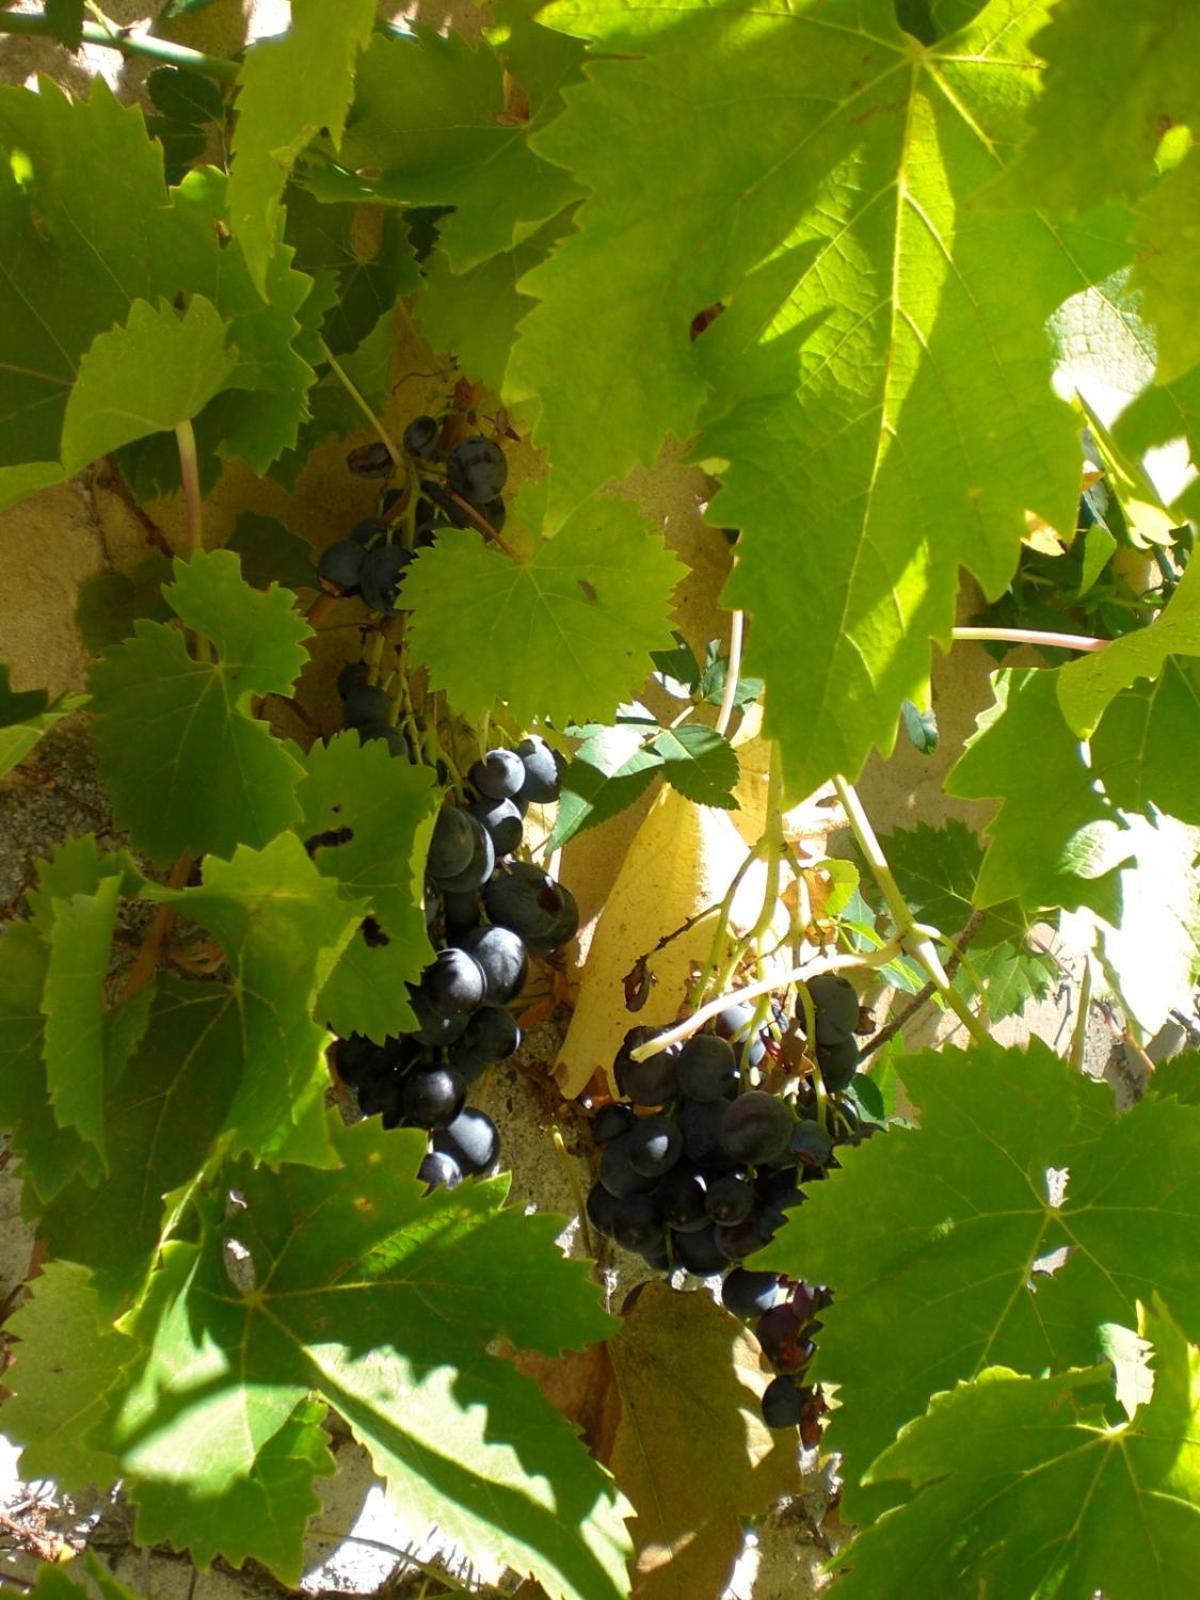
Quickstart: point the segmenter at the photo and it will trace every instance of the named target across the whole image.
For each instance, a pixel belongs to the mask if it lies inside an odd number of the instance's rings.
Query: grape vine
[[[692,0],[639,10],[581,0],[496,0],[478,29],[377,21],[372,0],[293,0],[287,30],[230,52],[177,41],[206,38],[202,0],[128,28],[82,0],[0,12],[0,51],[38,49],[47,74],[0,88],[0,540],[64,495],[122,520],[61,621],[83,668],[0,635],[0,798],[39,782],[64,730],[95,751],[104,815],[19,860],[22,889],[0,923],[0,1111],[34,1244],[25,1280],[6,1286],[3,1430],[29,1477],[126,1494],[137,1542],[300,1582],[337,1425],[363,1447],[391,1502],[482,1564],[564,1600],[721,1596],[750,1520],[831,1467],[848,1542],[825,1550],[835,1596],[1187,1594],[1200,1559],[1196,1405],[1200,1326],[1200,1054],[1161,1061],[1200,969],[1200,571],[1192,570],[1200,408],[1193,297],[1200,25],[1177,0],[1115,10],[1095,0]],[[487,1090],[519,1070],[576,1195],[573,1218],[508,1198],[525,1179]],[[1056,989],[1058,938],[1076,952],[1075,1001],[1056,1042],[1002,1046],[997,1029]],[[1141,1075],[1132,1106],[1082,1068],[1097,1001]],[[28,1580],[45,1600],[129,1596],[95,1555]],[[872,784],[889,757],[938,808],[880,824]],[[945,674],[992,651],[966,726]],[[77,90],[81,46],[143,69]],[[553,1058],[534,1065],[528,1037],[545,1023]],[[679,489],[668,515],[646,483]]]

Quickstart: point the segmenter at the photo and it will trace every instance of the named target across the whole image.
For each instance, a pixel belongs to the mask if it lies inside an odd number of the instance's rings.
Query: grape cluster
[[[524,986],[529,952],[548,953],[567,943],[578,929],[578,912],[571,893],[538,867],[512,857],[522,841],[524,816],[529,804],[557,800],[561,778],[557,758],[545,741],[533,736],[512,749],[490,749],[467,774],[475,796],[465,807],[443,807],[435,824],[427,857],[426,916],[438,952],[408,991],[417,1026],[409,1033],[377,1044],[358,1034],[339,1041],[336,1054],[337,1073],[354,1090],[363,1114],[381,1114],[384,1127],[415,1126],[430,1132],[430,1147],[419,1172],[426,1185],[455,1187],[466,1176],[482,1176],[496,1169],[500,1137],[490,1117],[466,1104],[468,1091],[493,1064],[511,1057],[521,1042],[520,1028],[509,1007]]]
[[[507,480],[508,464],[499,444],[479,434],[467,435],[443,449],[440,444],[447,430],[447,420],[425,415],[413,419],[404,430],[403,443],[419,492],[412,486],[384,491],[377,516],[360,520],[348,536],[325,548],[318,561],[318,579],[325,592],[335,597],[361,596],[370,609],[386,618],[400,615],[400,582],[417,549],[432,545],[440,529],[484,524],[498,533],[504,526],[506,510],[501,494]],[[369,444],[350,453],[350,469],[364,477],[389,478],[397,466],[385,444]]]
[[[763,1417],[770,1427],[800,1426],[806,1444],[815,1444],[824,1407],[820,1392],[799,1382],[813,1354],[818,1312],[828,1301],[826,1290],[768,1272],[750,1271],[740,1264],[771,1241],[793,1209],[805,1201],[805,1184],[823,1179],[835,1160],[835,1142],[822,1119],[812,1078],[798,1076],[794,1096],[775,1095],[758,1086],[770,1061],[787,1064],[805,1027],[800,1004],[790,1025],[776,1008],[773,1029],[755,1028],[755,1011],[748,1005],[731,1005],[718,1015],[713,1028],[637,1062],[632,1052],[655,1037],[658,1029],[637,1026],[627,1033],[612,1068],[621,1099],[605,1104],[592,1118],[592,1133],[600,1152],[599,1174],[585,1205],[591,1226],[662,1273],[681,1267],[698,1276],[724,1275],[721,1300],[734,1315],[753,1320],[763,1353],[778,1373],[763,1395]],[[852,1034],[859,1021],[858,994],[846,979],[824,974],[806,985],[814,1016],[811,1050],[828,1096],[847,1088],[859,1058]],[[840,1105],[839,1127],[856,1139],[867,1132],[847,1105]]]

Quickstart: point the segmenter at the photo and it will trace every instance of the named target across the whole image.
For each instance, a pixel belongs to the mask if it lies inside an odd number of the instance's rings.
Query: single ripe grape
[[[818,1045],[834,1045],[850,1039],[858,1022],[859,1012],[859,996],[853,985],[844,977],[836,973],[826,973],[815,976],[806,985],[814,1009],[816,1041]]]
[[[795,1118],[788,1103],[760,1090],[744,1093],[724,1107],[718,1141],[721,1152],[731,1160],[757,1165],[778,1160],[787,1149]]]
[[[391,709],[391,699],[381,687],[368,683],[362,683],[350,689],[343,702],[343,725],[349,729],[359,729],[373,724],[387,723]]]
[[[683,1148],[682,1134],[673,1119],[663,1115],[637,1119],[628,1135],[627,1153],[630,1166],[644,1177],[660,1178],[679,1161]]]
[[[525,769],[525,778],[520,793],[522,799],[532,803],[545,804],[557,801],[561,786],[562,770],[555,752],[541,737],[536,735],[525,739],[517,746],[517,752]]]
[[[473,1014],[457,1047],[486,1065],[507,1059],[517,1051],[521,1041],[521,1032],[515,1018],[504,1008],[493,1005],[481,1005]]]
[[[373,441],[367,444],[357,447],[348,452],[346,459],[348,469],[357,476],[368,478],[386,478],[391,476],[394,464],[389,447],[380,441]]]
[[[484,906],[492,923],[508,928],[520,936],[530,948],[539,951],[552,951],[567,943],[578,930],[578,910],[571,892],[539,868],[529,863],[514,861],[507,870],[489,883],[484,893]]]
[[[681,1232],[693,1232],[707,1227],[710,1222],[706,1208],[707,1187],[704,1176],[689,1165],[680,1162],[673,1167],[660,1182],[656,1193],[665,1221],[671,1229]]]
[[[770,1310],[777,1304],[783,1291],[777,1275],[770,1272],[753,1271],[738,1267],[729,1271],[722,1283],[722,1301],[726,1309],[736,1316],[746,1319],[753,1319]]]
[[[585,1207],[590,1225],[606,1237],[612,1237],[617,1205],[621,1203],[600,1183],[596,1183],[589,1192]]]
[[[490,878],[495,866],[495,851],[488,834],[479,821],[467,813],[462,813],[472,833],[472,853],[467,865],[457,873],[437,877],[436,882],[440,891],[453,893],[472,892],[481,888]]]
[[[441,431],[441,425],[437,419],[428,415],[422,415],[415,418],[406,426],[403,436],[403,447],[412,455],[419,458],[431,455]]]
[[[364,560],[364,551],[361,545],[352,539],[343,539],[327,547],[319,557],[317,570],[320,587],[332,596],[346,596],[356,594],[359,588]]]
[[[465,950],[449,947],[438,952],[434,962],[424,969],[421,979],[422,992],[434,1008],[447,1012],[471,1012],[481,1005],[485,997],[486,979],[480,967]]]
[[[688,1098],[698,1101],[716,1101],[730,1098],[736,1091],[739,1073],[733,1048],[728,1041],[715,1035],[701,1033],[686,1041],[680,1052],[677,1071],[680,1089]]]
[[[611,1102],[598,1110],[591,1121],[591,1131],[594,1143],[603,1144],[632,1128],[637,1119],[631,1108],[618,1102]],[[339,1045],[339,1061],[341,1048]]]
[[[625,1133],[605,1144],[601,1160],[600,1181],[607,1190],[618,1199],[623,1199],[633,1194],[648,1192],[655,1187],[656,1180],[637,1172],[629,1161],[629,1143],[630,1133]]]
[[[849,1086],[856,1072],[859,1059],[858,1045],[852,1037],[848,1037],[830,1046],[818,1044],[816,1052],[817,1061],[826,1089],[829,1093],[837,1093]]]
[[[755,1207],[756,1197],[753,1185],[743,1177],[731,1173],[716,1177],[709,1185],[706,1202],[708,1214],[717,1224],[730,1225],[742,1223]]]
[[[475,1176],[486,1175],[495,1169],[499,1158],[500,1140],[498,1131],[493,1121],[483,1112],[468,1105],[446,1125],[435,1130],[432,1143],[434,1151],[452,1157],[464,1174]]]
[[[703,1228],[688,1232],[672,1231],[672,1241],[676,1261],[690,1272],[698,1276],[709,1276],[723,1271],[728,1264],[728,1259],[717,1243],[715,1226],[710,1223]]]
[[[519,936],[506,928],[491,927],[473,932],[463,940],[462,947],[470,953],[484,972],[486,983],[486,1000],[494,1004],[503,1005],[518,996],[524,983],[527,967],[526,949]]]
[[[520,809],[511,798],[491,799],[486,798],[475,802],[468,808],[470,814],[480,821],[490,836],[497,859],[510,855],[519,847],[523,834],[523,817]]]
[[[426,1184],[426,1194],[438,1187],[455,1188],[462,1181],[463,1172],[451,1155],[435,1149],[426,1154],[418,1169],[417,1177]]]
[[[429,847],[426,869],[430,876],[436,879],[451,877],[462,871],[469,863],[475,848],[476,834],[465,811],[448,807],[442,809],[436,820]]]
[[[405,1119],[413,1125],[429,1129],[445,1126],[453,1121],[463,1109],[466,1096],[466,1087],[460,1075],[448,1067],[435,1066],[411,1072],[405,1080],[402,1093],[402,1107]]]
[[[459,441],[451,450],[447,459],[447,479],[449,488],[473,505],[481,506],[497,497],[505,486],[508,471],[507,460],[501,448],[494,442],[481,435],[475,435]]]
[[[360,584],[363,599],[372,610],[388,617],[399,616],[398,597],[404,572],[413,559],[411,553],[398,544],[381,544],[367,551],[362,558]]]
[[[417,1023],[412,1035],[419,1043],[442,1048],[454,1043],[465,1031],[470,1013],[440,1007],[433,1004],[419,986],[407,983],[406,988]]]
[[[638,1193],[619,1199],[614,1213],[612,1230],[614,1239],[626,1249],[640,1252],[662,1240],[663,1227],[654,1198],[648,1193]]]
[[[790,1373],[777,1376],[767,1387],[762,1394],[761,1407],[764,1421],[770,1429],[784,1429],[799,1426],[805,1411],[805,1396]]]
[[[519,755],[514,751],[502,748],[497,748],[488,751],[482,760],[476,761],[469,770],[468,778],[482,796],[496,800],[515,797],[520,791],[525,779],[525,768]]]

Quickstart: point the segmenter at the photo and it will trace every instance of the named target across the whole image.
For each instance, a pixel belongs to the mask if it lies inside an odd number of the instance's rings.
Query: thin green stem
[[[388,451],[396,468],[403,469],[404,457],[385,427],[333,353],[324,339],[319,339],[322,355]]]
[[[1107,648],[1112,641],[1097,637],[1050,631],[1003,627],[955,627],[950,637],[956,642],[994,642],[1035,645],[1050,648],[1066,648],[1084,652],[1097,652]]]
[[[194,431],[190,420],[185,420],[176,426],[175,430],[187,513],[188,558],[203,550],[202,509],[196,441]]]
[[[734,709],[740,673],[745,618],[743,611],[735,610],[731,617],[730,638],[724,689],[715,729],[722,737],[726,735]]]
[[[143,34],[134,34],[129,28],[115,25],[108,29],[97,23],[84,22],[82,26],[82,42],[114,49],[125,55],[146,57],[163,64],[189,68],[204,75],[229,83],[238,77],[239,64],[232,60],[212,56],[166,40]],[[0,11],[0,34],[53,37],[53,29],[45,12],[19,13]]]
[[[901,948],[921,965],[946,1005],[952,1009],[977,1043],[988,1043],[989,1035],[963,997],[952,985],[929,934],[918,925],[897,883],[872,825],[852,784],[840,775],[835,775],[833,782],[860,850],[882,894],[892,919]]]

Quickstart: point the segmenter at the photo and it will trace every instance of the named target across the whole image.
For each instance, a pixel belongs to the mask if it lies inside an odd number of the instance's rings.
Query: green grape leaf
[[[196,295],[181,318],[166,301],[155,308],[144,301],[134,302],[126,322],[98,335],[81,360],[63,421],[62,454],[64,470],[69,476],[101,456],[147,434],[171,429],[197,415],[214,395],[223,388],[235,365],[235,356],[226,349],[226,325],[214,305]]]
[[[1183,1104],[1200,1107],[1200,1053],[1193,1049],[1167,1060],[1157,1067],[1148,1087],[1149,1091],[1159,1098],[1174,1096]]]
[[[291,9],[291,26],[285,34],[260,41],[245,54],[238,81],[237,115],[229,193],[229,213],[235,236],[239,239],[252,278],[260,293],[266,293],[268,265],[276,247],[283,192],[292,162],[319,131],[324,129],[335,148],[339,145],[354,84],[355,62],[371,35],[375,19],[373,0],[346,0],[334,7],[317,0],[296,0]]]
[[[53,902],[53,920],[49,934],[49,959],[42,1001],[46,1079],[56,1119],[61,1127],[73,1127],[98,1150],[107,1170],[103,1107],[105,1083],[105,987],[117,917],[119,880],[108,876],[99,885],[95,892]]]
[[[1139,457],[1155,447],[1168,445],[1181,438],[1186,441],[1192,465],[1200,463],[1200,369],[1198,365],[1172,383],[1148,388],[1120,415],[1114,429],[1118,443],[1130,456]],[[1171,507],[1172,513],[1181,518],[1200,514],[1200,483],[1195,476],[1189,476]]]
[[[636,802],[663,767],[663,757],[645,742],[645,729],[622,725],[599,729],[582,743],[567,767],[561,785],[554,828],[546,848],[556,850],[577,835],[614,817]]]
[[[243,511],[238,514],[233,533],[224,547],[240,558],[242,579],[256,589],[267,590],[273,582],[292,589],[317,587],[312,547],[308,542],[290,531],[278,518],[250,511]]]
[[[1200,663],[1167,657],[1154,681],[1141,680],[1115,694],[1091,740],[1092,770],[1115,805],[1127,812],[1146,812],[1151,804],[1184,822],[1200,827],[1200,757],[1194,736],[1200,705]]]
[[[294,790],[302,769],[291,754],[245,711],[251,694],[288,693],[305,659],[299,644],[312,630],[292,609],[292,592],[276,588],[260,594],[243,582],[235,554],[219,550],[174,563],[175,581],[163,591],[176,616],[215,645],[216,660],[194,659],[179,632],[158,622],[138,621],[133,638],[109,651],[91,670],[96,746],[118,824],[129,829],[136,845],[160,865],[172,861],[185,850],[228,855],[238,843],[262,845],[291,823],[298,813]]]
[[[266,305],[252,283],[237,243],[222,245],[216,228],[224,210],[225,177],[213,168],[199,168],[170,193],[164,188],[162,147],[149,138],[140,110],[120,106],[99,78],[86,100],[71,101],[48,80],[37,95],[13,86],[0,89],[0,227],[7,244],[0,278],[0,318],[5,329],[0,401],[6,423],[0,443],[0,505],[64,477],[60,448],[65,414],[81,363],[96,339],[126,320],[134,302],[204,295],[227,324],[227,345],[239,358],[224,387],[194,421],[204,468],[212,474],[218,447],[261,472],[294,439],[314,373],[292,346],[299,328],[296,316],[312,281],[289,268],[290,252],[278,251]],[[122,449],[138,494],[179,486],[175,438],[158,434]]]
[[[537,539],[530,559],[513,561],[488,546],[472,531],[447,530],[439,535],[435,549],[420,553],[404,580],[402,602],[410,612],[409,637],[414,659],[429,670],[432,687],[445,690],[457,712],[474,721],[500,699],[520,724],[545,716],[563,726],[574,720],[609,721],[619,704],[639,689],[652,668],[650,652],[670,645],[667,606],[684,569],[656,531],[651,533],[635,508],[626,501],[599,501],[570,519],[553,539]],[[460,649],[464,636],[474,640],[471,652]]]
[[[86,696],[65,696],[51,705],[47,691],[41,689],[16,692],[10,687],[10,670],[7,664],[0,663],[0,778],[13,769],[26,757],[44,735],[64,716],[86,703]]]
[[[188,982],[166,975],[160,979],[144,1040],[108,1097],[110,1169],[100,1196],[98,1173],[85,1173],[66,1184],[46,1205],[40,1228],[54,1256],[69,1256],[93,1271],[95,1287],[108,1311],[123,1310],[137,1297],[173,1220],[164,1197],[192,1182],[204,1167],[228,1123],[241,1078],[257,1070],[245,1051],[238,1008],[228,986],[214,982]]]
[[[1129,287],[1140,292],[1148,315],[1158,330],[1158,382],[1168,384],[1182,377],[1200,361],[1200,337],[1190,307],[1194,305],[1196,286],[1196,216],[1200,203],[1200,155],[1194,146],[1176,167],[1162,176],[1143,197],[1136,210],[1133,241],[1137,250]]]
[[[1200,110],[1195,64],[1200,60],[1200,15],[1175,0],[1145,0],[1136,7],[1114,9],[1103,0],[1060,0],[1048,25],[1034,35],[1031,46],[1046,61],[1045,90],[1029,114],[1030,135],[1006,176],[988,195],[998,204],[1042,207],[1054,211],[1088,208],[1104,195],[1135,196],[1150,176],[1164,131],[1175,122],[1196,123]]]
[[[1104,650],[1081,656],[1065,665],[1058,674],[1059,698],[1064,717],[1080,737],[1088,737],[1096,730],[1108,705],[1120,690],[1127,688],[1138,678],[1156,679],[1171,655],[1200,656],[1200,569],[1188,565],[1172,597],[1151,626],[1130,632],[1111,642]]]
[[[425,281],[416,309],[424,335],[435,350],[453,352],[464,373],[498,394],[504,383],[517,327],[534,302],[516,287],[523,275],[543,260],[570,228],[570,210],[554,218],[513,249],[497,253],[463,271],[455,272],[444,250],[435,250],[424,266]]]
[[[434,954],[426,930],[422,899],[424,859],[438,799],[430,770],[392,757],[383,742],[360,743],[355,732],[337,735],[327,744],[315,743],[305,758],[306,773],[296,794],[304,813],[294,829],[306,843],[319,874],[334,879],[345,897],[356,899],[371,912],[371,921],[356,931],[319,994],[318,1013],[338,1034],[364,1033],[378,1042],[416,1026],[404,985],[415,981]]]
[[[685,724],[675,729],[664,730],[653,739],[652,747],[662,759],[664,776],[679,793],[696,804],[720,807],[727,810],[740,808],[733,792],[737,784],[740,770],[737,755],[727,740],[713,729],[697,724]]]
[[[1104,1321],[1136,1326],[1136,1302],[1158,1286],[1187,1329],[1200,1328],[1200,1261],[1187,1246],[1200,1204],[1200,1110],[1148,1098],[1118,1117],[1107,1085],[1090,1082],[1035,1039],[1025,1053],[988,1045],[901,1058],[894,1063],[920,1122],[839,1154],[843,1169],[812,1190],[770,1247],[750,1262],[831,1285],[836,1300],[825,1313],[813,1377],[841,1384],[826,1443],[845,1454],[845,1512],[852,1521],[879,1508],[889,1494],[857,1487],[902,1425],[923,1413],[930,1395],[999,1363],[1032,1372],[1092,1363],[1098,1355],[1097,1328]],[[1030,1270],[1042,1256],[1069,1244],[1073,1253],[1052,1275]],[[1049,1173],[1065,1168],[1069,1173],[1061,1199],[1051,1188]],[[877,1359],[884,1339],[889,1360]]]
[[[1043,323],[1067,297],[1126,259],[1122,222],[1114,214],[1068,235],[1032,213],[996,213],[968,204],[1018,136],[1037,81],[1022,57],[1042,10],[994,0],[967,29],[926,51],[898,29],[891,0],[796,3],[771,14],[696,1],[634,10],[581,0],[557,0],[541,16],[598,41],[587,82],[569,92],[566,112],[533,141],[590,188],[573,233],[519,287],[541,301],[522,322],[508,378],[511,395],[541,405],[534,438],[551,456],[551,526],[602,483],[654,458],[666,436],[699,437],[692,454],[722,477],[709,518],[743,532],[723,603],[754,615],[746,667],[767,679],[766,732],[781,739],[788,792],[802,796],[834,772],[857,773],[871,747],[892,748],[901,704],[928,679],[927,641],[951,630],[960,566],[969,568],[993,597],[1009,583],[1030,509],[1055,528],[1072,529],[1078,492],[1078,420],[1052,392]],[[733,60],[757,93],[732,97],[713,60]],[[717,305],[725,311],[694,337],[697,314]]]
[[[993,673],[994,705],[977,718],[977,728],[945,782],[947,793],[964,798],[1002,798],[1001,808],[986,830],[990,844],[975,887],[974,903],[985,908],[1015,899],[1030,913],[1042,907],[1090,905],[1113,921],[1119,920],[1111,870],[1130,855],[1119,835],[1122,819],[1096,789],[1077,739],[1063,718],[1057,695],[1057,673],[1049,670],[1025,669]]]
[[[985,1020],[993,1025],[1011,1016],[1021,1014],[1030,1002],[1045,999],[1056,987],[1061,976],[1059,964],[1051,953],[1033,948],[1013,938],[976,952],[973,946],[966,955],[954,981],[959,990],[970,998],[974,992],[983,995]]]
[[[365,902],[340,897],[336,883],[321,875],[294,834],[284,832],[258,852],[241,845],[229,861],[207,858],[201,887],[175,890],[147,884],[147,897],[172,905],[213,935],[223,950],[233,974],[231,988],[239,1013],[245,1069],[227,1119],[233,1155],[251,1150],[260,1161],[304,1160],[320,1166],[332,1163],[322,1119],[324,1089],[329,1085],[323,1054],[329,1036],[312,1018],[315,1002],[367,909]]]
[[[336,163],[310,162],[303,180],[318,197],[328,201],[370,199],[416,206],[450,205],[455,209],[440,225],[440,241],[454,271],[463,271],[494,254],[513,248],[580,194],[571,178],[530,149],[530,133],[558,108],[559,96],[554,91],[523,115],[508,111],[501,60],[487,44],[473,46],[457,33],[440,36],[427,27],[415,27],[410,37],[376,36],[363,55],[355,85],[354,103]]]
[[[506,1178],[423,1195],[415,1174],[426,1136],[412,1131],[384,1132],[374,1121],[347,1128],[331,1118],[331,1137],[341,1164],[333,1173],[291,1166],[274,1176],[250,1161],[226,1170],[201,1210],[205,1225],[198,1244],[169,1243],[144,1302],[124,1324],[147,1349],[113,1426],[96,1441],[118,1455],[136,1501],[164,1490],[154,1535],[188,1547],[196,1504],[217,1497],[224,1505],[220,1522],[201,1513],[205,1556],[254,1547],[264,1500],[297,1457],[281,1464],[269,1446],[300,1404],[314,1397],[336,1407],[370,1455],[392,1501],[474,1551],[534,1575],[549,1594],[567,1600],[615,1600],[626,1593],[624,1503],[539,1388],[491,1349],[497,1339],[550,1354],[603,1337],[610,1327],[585,1263],[564,1260],[554,1241],[561,1219],[502,1207]],[[297,1517],[288,1559],[271,1563],[285,1583],[297,1581],[301,1528]],[[299,1500],[298,1474],[287,1478],[289,1506]],[[238,1193],[239,1208],[226,1214],[225,1195]],[[167,1515],[165,1489],[174,1490],[175,1514]]]
[[[136,1499],[135,1538],[144,1548],[166,1543],[187,1549],[194,1566],[206,1571],[218,1556],[237,1568],[250,1556],[281,1577],[289,1586],[298,1587],[303,1571],[303,1544],[307,1521],[323,1507],[313,1479],[332,1476],[337,1467],[323,1423],[326,1406],[303,1399],[262,1446],[252,1469],[243,1477],[228,1479],[215,1491],[197,1497],[185,1480],[138,1480],[133,1487]]]
[[[1107,1422],[1113,1376],[1105,1366],[1034,1379],[997,1366],[981,1372],[977,1380],[936,1397],[927,1414],[910,1425],[875,1465],[878,1475],[904,1478],[922,1490],[912,1501],[863,1532],[838,1556],[838,1592],[849,1600],[904,1600],[918,1589],[935,1595],[1102,1594],[1109,1600],[1171,1600],[1191,1587],[1200,1553],[1200,1448],[1195,1433],[1200,1357],[1157,1296],[1142,1325],[1155,1350],[1152,1398],[1117,1428]]]
[[[23,1447],[20,1464],[26,1478],[50,1478],[65,1492],[110,1487],[118,1472],[115,1456],[88,1443],[88,1436],[108,1415],[111,1391],[118,1385],[122,1370],[138,1353],[134,1341],[110,1326],[87,1268],[72,1262],[50,1260],[31,1284],[31,1297],[14,1312],[6,1325],[18,1343],[15,1363],[5,1380],[12,1393],[4,1408],[6,1435]]]
[[[310,275],[327,274],[336,289],[322,328],[323,336],[336,355],[352,350],[369,335],[381,317],[393,309],[398,296],[410,293],[420,286],[421,276],[409,243],[402,215],[390,208],[323,203],[302,187],[294,184],[288,191],[284,239],[295,249],[295,266]]]
[[[167,622],[173,614],[162,592],[172,575],[171,561],[166,555],[156,552],[138,564],[132,574],[109,572],[96,574],[83,580],[78,587],[76,597],[75,623],[86,648],[93,653],[100,653],[134,635],[136,621],[143,617],[159,622]]]
[[[103,1600],[143,1600],[140,1596],[113,1577],[108,1569],[92,1550],[84,1555],[72,1562],[70,1567],[44,1562],[39,1565],[32,1592],[40,1600],[90,1600],[94,1591],[80,1580],[81,1573],[85,1570]],[[209,0],[197,0],[198,4]]]
[[[147,77],[146,88],[152,102],[165,116],[186,124],[203,125],[207,123],[218,123],[224,120],[225,110],[220,88],[213,80],[187,68],[166,66],[153,69]]]
[[[72,51],[78,50],[82,43],[82,33],[85,7],[84,0],[46,0],[45,14],[52,36]]]

